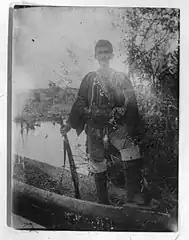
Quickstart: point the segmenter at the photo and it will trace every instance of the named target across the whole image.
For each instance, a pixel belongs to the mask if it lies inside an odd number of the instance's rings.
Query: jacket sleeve
[[[70,124],[73,129],[75,129],[78,135],[83,131],[85,123],[84,112],[85,107],[89,106],[88,105],[88,93],[90,81],[90,73],[86,75],[81,83],[78,93],[77,97],[72,107],[69,115],[68,122]]]

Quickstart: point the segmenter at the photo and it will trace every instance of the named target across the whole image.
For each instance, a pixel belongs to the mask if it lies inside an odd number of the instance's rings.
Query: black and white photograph
[[[179,88],[180,50],[180,10],[176,8],[144,7],[74,7],[30,5],[19,4],[12,7],[9,17],[9,56],[9,87],[11,84],[11,131],[10,161],[11,206],[10,211],[12,228],[19,230],[100,231],[109,232],[178,232],[179,221]]]

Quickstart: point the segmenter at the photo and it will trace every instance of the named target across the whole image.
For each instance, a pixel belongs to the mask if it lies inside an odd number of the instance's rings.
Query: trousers
[[[106,177],[107,169],[107,154],[109,149],[105,149],[102,136],[103,136],[102,132],[99,129],[99,133],[96,129],[92,129],[88,132],[87,139],[87,152],[89,156],[89,169],[91,173],[95,176],[95,180],[97,191],[99,197],[99,201],[102,203],[108,202],[107,193],[107,185],[106,187],[107,181]],[[130,146],[129,148],[120,150],[116,150],[120,152],[120,160],[123,172],[124,172],[124,176],[125,188],[127,192],[128,201],[132,200],[135,194],[140,193],[141,188],[140,184],[141,180],[141,169],[143,165],[143,158],[140,157],[139,152],[139,148],[136,146]]]

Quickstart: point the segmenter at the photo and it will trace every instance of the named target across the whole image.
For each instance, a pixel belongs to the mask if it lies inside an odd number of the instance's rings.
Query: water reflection
[[[25,130],[21,136],[21,128],[20,124],[13,124],[13,152],[26,157],[50,164],[54,166],[60,167],[64,164],[63,145],[63,140],[60,134],[60,124],[54,124],[51,122],[44,122],[39,124],[35,129],[28,132],[28,135]],[[78,139],[74,129],[68,133],[68,137],[74,157],[78,172],[82,173],[87,175],[88,173],[87,167],[87,163],[84,158],[85,158],[85,143],[86,137],[83,132]],[[68,157],[66,163],[66,168],[69,169]]]

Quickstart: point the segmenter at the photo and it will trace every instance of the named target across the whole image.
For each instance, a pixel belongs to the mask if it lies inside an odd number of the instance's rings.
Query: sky
[[[119,30],[112,26],[110,15],[107,12],[107,8],[84,8],[48,7],[38,7],[36,8],[30,8],[14,10],[13,35],[13,91],[19,92],[27,89],[40,88],[44,88],[48,86],[49,81],[56,81],[60,79],[65,75],[63,71],[64,67],[67,69],[69,77],[72,81],[71,87],[79,87],[82,79],[86,73],[99,67],[94,59],[94,44],[100,39],[106,39],[111,41],[114,47],[115,57],[110,66],[121,71],[128,71],[119,58],[120,34]]]

